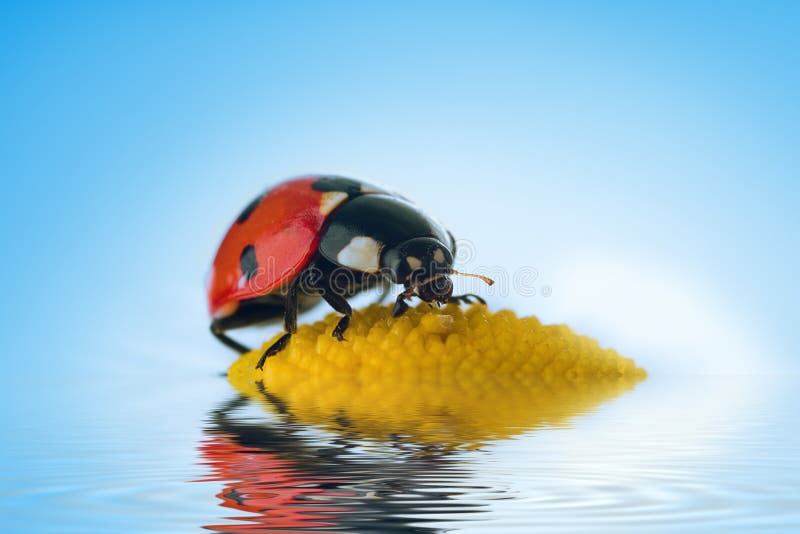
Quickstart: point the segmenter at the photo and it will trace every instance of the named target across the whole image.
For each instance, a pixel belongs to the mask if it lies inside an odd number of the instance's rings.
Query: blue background
[[[559,7],[528,3],[273,3],[165,5],[161,6],[5,4],[0,16],[0,159],[2,163],[2,333],[5,345],[2,410],[12,435],[4,452],[13,463],[16,447],[71,434],[87,419],[123,425],[137,413],[138,398],[162,394],[165,406],[193,403],[192,377],[208,377],[225,369],[232,356],[208,334],[203,278],[226,226],[254,195],[281,178],[309,172],[335,173],[379,181],[411,197],[471,244],[474,255],[466,267],[514,273],[525,267],[536,268],[535,295],[489,293],[491,305],[566,323],[637,360],[651,372],[783,372],[798,369],[797,344],[800,106],[800,20],[797,3],[559,3]]]

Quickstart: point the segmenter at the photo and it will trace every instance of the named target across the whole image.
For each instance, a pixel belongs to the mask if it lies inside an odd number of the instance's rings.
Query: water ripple
[[[540,388],[537,393],[560,403],[558,408],[517,395],[485,390],[460,404],[453,394],[438,406],[408,404],[401,413],[362,406],[307,405],[276,412],[258,398],[233,397],[219,405],[219,391],[201,406],[186,402],[183,412],[159,398],[137,402],[144,408],[133,433],[129,418],[87,420],[67,432],[40,436],[8,431],[12,446],[3,451],[15,459],[4,463],[0,505],[4,530],[12,532],[194,532],[199,525],[220,532],[306,532],[324,530],[355,532],[651,532],[800,532],[800,411],[796,410],[800,395],[793,380],[709,377],[664,379],[651,377],[629,392],[595,399],[582,390],[577,404],[569,402],[571,395]]]
[[[718,410],[719,395],[742,390],[700,383],[689,386],[692,393],[679,402],[662,402],[669,395],[685,395],[688,391],[657,383],[653,388],[617,402],[610,410],[580,409],[567,419],[564,410],[554,410],[552,420],[538,416],[527,419],[539,423],[498,432],[502,439],[484,435],[475,446],[463,448],[424,439],[418,442],[394,435],[379,440],[375,424],[382,414],[372,414],[368,426],[347,420],[347,410],[341,410],[336,419],[320,420],[318,410],[312,423],[291,415],[291,406],[281,413],[263,412],[264,404],[241,396],[212,413],[200,452],[211,474],[205,479],[220,482],[224,488],[218,495],[223,505],[240,513],[207,528],[218,531],[343,530],[350,532],[426,532],[457,531],[530,532],[532,528],[556,532],[597,531],[633,531],[726,530],[736,526],[764,531],[799,524],[797,449],[773,434],[779,431],[770,415]],[[438,436],[450,441],[455,434],[440,432],[443,414],[425,415],[422,409],[419,420],[411,422],[417,437]],[[795,469],[779,469],[784,462]],[[459,426],[468,414],[459,414]],[[758,410],[764,407],[750,404],[748,408]],[[466,432],[474,438],[475,427]]]

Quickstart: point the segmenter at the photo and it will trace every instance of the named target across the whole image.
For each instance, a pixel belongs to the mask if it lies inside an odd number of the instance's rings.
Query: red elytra
[[[234,222],[225,236],[214,259],[208,281],[208,301],[210,314],[215,317],[228,315],[234,311],[239,301],[268,294],[286,284],[309,263],[319,243],[321,229],[328,215],[337,202],[345,199],[347,195],[340,193],[327,193],[315,190],[311,186],[319,177],[305,177],[284,182],[270,189],[257,203],[243,222]],[[243,250],[251,244],[254,248],[259,271],[256,276],[248,280],[241,268],[240,259]]]

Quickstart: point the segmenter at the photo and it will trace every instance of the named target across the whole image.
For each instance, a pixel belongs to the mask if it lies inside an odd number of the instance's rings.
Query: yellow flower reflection
[[[295,421],[371,440],[396,440],[447,448],[469,448],[545,425],[560,425],[633,387],[647,375],[630,360],[563,325],[542,326],[535,317],[519,318],[511,311],[491,312],[479,304],[463,310],[452,304],[438,310],[423,304],[396,319],[390,316],[390,308],[377,305],[355,312],[344,343],[336,341],[330,334],[339,317],[333,313],[318,323],[302,326],[284,351],[268,360],[263,372],[254,368],[262,349],[244,355],[229,369],[229,380],[241,392],[271,409],[290,413]]]

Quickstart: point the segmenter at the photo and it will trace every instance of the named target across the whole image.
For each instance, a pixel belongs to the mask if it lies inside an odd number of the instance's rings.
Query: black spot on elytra
[[[240,267],[243,274],[249,281],[255,276],[258,269],[258,266],[255,249],[254,245],[248,245],[243,250],[240,256]]]
[[[325,176],[320,178],[312,184],[312,189],[324,192],[342,192],[346,193],[350,196],[358,195],[362,193],[362,183],[356,180],[344,177],[334,176]]]
[[[259,204],[263,197],[263,195],[259,195],[247,205],[237,218],[235,223],[241,224],[245,222]]]

